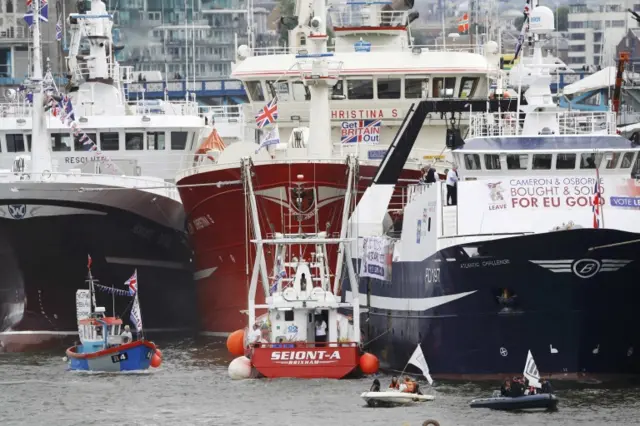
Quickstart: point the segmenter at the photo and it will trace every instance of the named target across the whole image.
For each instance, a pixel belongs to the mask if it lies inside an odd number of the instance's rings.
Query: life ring
[[[425,420],[427,421],[423,422],[422,426],[440,426],[440,424],[438,421],[430,419],[431,420]]]

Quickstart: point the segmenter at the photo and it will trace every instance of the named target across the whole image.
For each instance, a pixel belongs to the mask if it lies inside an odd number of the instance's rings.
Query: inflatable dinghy
[[[536,395],[528,395],[516,397],[507,397],[497,396],[489,398],[485,398],[475,399],[471,401],[470,406],[472,408],[487,408],[497,410],[556,410],[559,399],[554,394],[538,394]]]
[[[431,395],[425,395],[396,391],[374,392],[362,392],[361,397],[366,401],[368,406],[373,407],[391,407],[415,404],[429,401],[433,401],[435,397]]]

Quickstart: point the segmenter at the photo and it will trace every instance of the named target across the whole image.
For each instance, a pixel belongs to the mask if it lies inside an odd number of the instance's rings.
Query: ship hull
[[[178,182],[180,193],[188,219],[187,224],[195,254],[195,265],[201,330],[208,335],[223,336],[247,326],[248,317],[243,311],[247,310],[249,284],[253,267],[254,251],[249,201],[241,184],[227,185],[226,182],[238,182],[241,178],[240,166],[200,173],[183,178]],[[252,168],[254,189],[259,213],[261,231],[264,238],[275,233],[312,233],[324,231],[333,236],[339,236],[348,171],[346,163],[316,163],[304,162],[257,165]],[[359,166],[358,191],[365,191],[378,167],[372,166]],[[404,170],[400,179],[417,180],[421,174],[416,170]],[[335,265],[338,247],[329,245],[327,249],[330,265]],[[392,200],[400,209],[403,188],[399,188]],[[291,190],[299,185],[305,189],[302,197],[297,197]],[[258,287],[256,303],[264,303],[264,290]],[[267,261],[268,276],[273,276],[269,259]],[[267,246],[266,251],[267,259],[274,255]],[[294,246],[290,252],[297,253],[299,248]]]
[[[640,290],[637,285],[640,263],[637,259],[638,243],[617,245],[589,251],[590,248],[637,240],[638,234],[604,229],[577,229],[500,239],[480,243],[457,245],[443,249],[421,262],[394,262],[392,266],[392,283],[361,277],[359,291],[364,294],[370,293],[368,313],[363,314],[363,330],[372,342],[366,349],[379,357],[383,368],[402,371],[419,342],[433,377],[449,379],[497,379],[522,373],[529,349],[533,355],[540,373],[555,378],[580,379],[586,377],[615,379],[640,373],[640,318],[634,314]],[[465,253],[478,248],[482,256],[468,257]],[[344,297],[348,300],[351,294],[348,288]]]
[[[192,270],[190,264],[191,252],[185,232],[158,223],[133,212],[96,203],[56,201],[56,205],[38,204],[32,200],[15,199],[9,204],[0,206],[0,262],[3,272],[0,282],[0,351],[16,352],[43,348],[58,344],[63,340],[77,340],[77,329],[75,295],[77,289],[86,288],[87,256],[91,254],[93,275],[104,285],[124,289],[124,282],[138,269],[139,294],[145,330],[182,330],[195,328],[195,318],[192,314],[195,298]],[[129,323],[129,297],[115,297],[115,313]],[[97,303],[110,311],[114,306],[111,296],[106,293],[97,293]],[[165,198],[158,200],[170,216],[170,209],[183,208],[179,202]]]

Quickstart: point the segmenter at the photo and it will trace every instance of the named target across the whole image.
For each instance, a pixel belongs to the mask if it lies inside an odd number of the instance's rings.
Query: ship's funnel
[[[403,11],[412,9],[414,6],[414,0],[393,0],[391,5],[386,5],[380,10],[385,11]]]

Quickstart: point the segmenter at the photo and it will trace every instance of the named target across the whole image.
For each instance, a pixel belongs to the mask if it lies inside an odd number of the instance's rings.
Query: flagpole
[[[138,307],[138,313],[140,317],[141,329],[139,333],[142,340],[144,340],[144,329],[139,298],[139,288],[140,288],[138,279],[137,270],[138,269],[135,269],[136,285],[136,290],[135,299],[134,303],[136,303]]]

